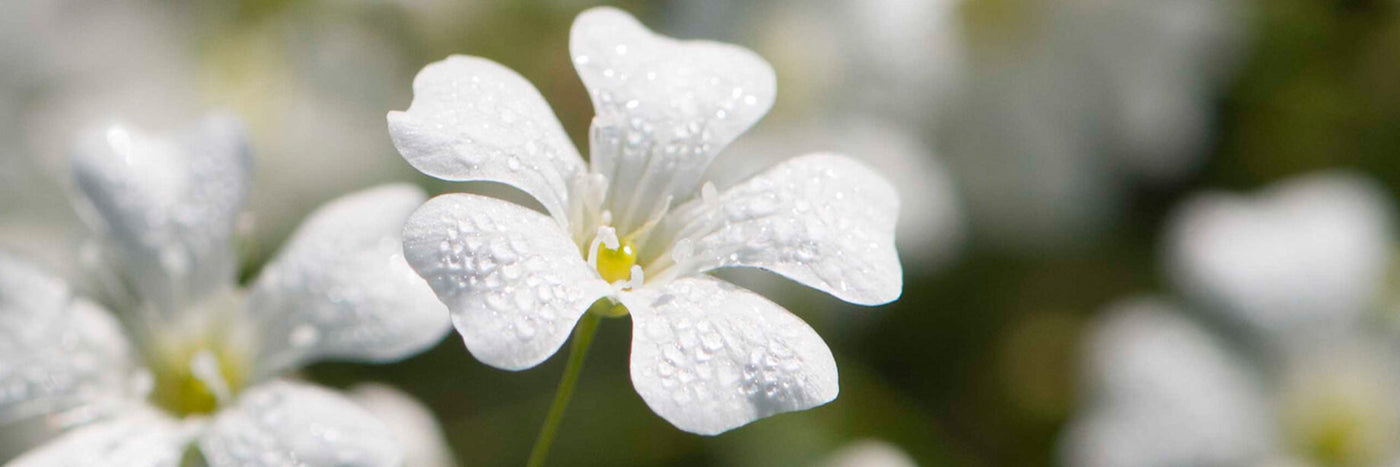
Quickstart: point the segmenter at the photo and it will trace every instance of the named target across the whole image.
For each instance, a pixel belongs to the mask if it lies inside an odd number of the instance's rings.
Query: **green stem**
[[[540,431],[527,463],[527,467],[539,467],[543,466],[557,432],[579,376],[587,353],[601,318],[598,313],[586,312],[575,330],[566,367],[546,419]]]

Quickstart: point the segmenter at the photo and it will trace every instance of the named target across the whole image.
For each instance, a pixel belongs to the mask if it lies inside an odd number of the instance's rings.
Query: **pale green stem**
[[[584,360],[601,318],[598,313],[586,312],[575,330],[565,370],[557,389],[555,396],[547,416],[532,450],[527,465],[529,467],[542,467],[555,437],[581,372]]]

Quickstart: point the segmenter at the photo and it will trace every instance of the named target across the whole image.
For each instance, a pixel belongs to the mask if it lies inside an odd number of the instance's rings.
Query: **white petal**
[[[100,422],[75,430],[20,457],[7,465],[11,467],[69,467],[92,466],[133,467],[177,467],[192,436],[190,428],[153,409],[141,408],[112,419]]]
[[[97,214],[98,228],[104,231],[110,261],[116,264],[141,298],[165,313],[172,313],[215,290],[233,285],[237,265],[231,236],[249,185],[250,161],[240,125],[226,118],[210,117],[168,140],[117,127],[85,137],[76,149],[73,162],[77,186]]]
[[[99,408],[120,399],[128,377],[134,366],[127,342],[117,321],[99,306],[73,297],[68,288],[61,280],[47,275],[8,255],[0,252],[0,424],[31,417],[79,408]]]
[[[815,407],[833,400],[839,393],[837,371],[832,354],[820,337],[802,320],[759,295],[714,278],[702,276],[677,280],[657,289],[646,288],[619,296],[633,318],[633,337],[630,363],[633,385],[652,410],[682,430],[711,436],[771,415]]]
[[[775,95],[775,78],[771,66],[756,54],[737,46],[703,41],[678,41],[652,33],[626,13],[616,8],[594,8],[580,14],[571,29],[570,50],[575,66],[590,94],[596,113],[590,136],[592,169],[609,177],[613,215],[620,232],[629,232],[646,221],[669,194],[677,201],[692,197],[707,166],[723,148],[762,117],[772,105]]]
[[[402,465],[402,454],[388,428],[359,406],[330,391],[313,386],[274,381],[255,386],[241,395],[235,407],[222,410],[199,441],[199,446],[210,467],[225,467],[255,465],[288,465],[381,466]]]
[[[351,388],[349,395],[352,400],[368,410],[377,418],[387,425],[404,451],[404,466],[439,467],[451,467],[456,465],[454,457],[448,446],[438,422],[428,408],[408,394],[387,385],[368,383]]]
[[[958,189],[949,171],[931,149],[911,133],[890,121],[867,117],[847,117],[828,119],[806,119],[799,125],[765,125],[737,140],[709,170],[705,177],[721,188],[737,184],[756,173],[789,158],[791,154],[827,151],[837,152],[867,163],[889,179],[898,191],[901,209],[896,235],[898,251],[906,267],[921,266],[928,269],[946,265],[960,253],[966,242],[967,221]]]
[[[1087,466],[1220,465],[1245,465],[1274,442],[1267,400],[1246,371],[1250,368],[1231,354],[1221,342],[1162,302],[1139,298],[1113,306],[1090,335],[1086,348],[1089,407],[1069,428],[1061,446],[1066,465]]]
[[[871,305],[887,303],[898,298],[902,291],[902,270],[894,245],[894,229],[900,202],[891,183],[864,165],[844,156],[815,154],[790,159],[724,192],[714,200],[697,199],[674,210],[666,221],[665,234],[656,239],[662,243],[645,245],[646,249],[672,244],[673,271],[662,273],[680,276],[721,267],[740,266],[770,270],[853,303]],[[669,259],[661,256],[658,264],[665,264]]]
[[[583,161],[542,96],[528,81],[510,69],[486,59],[466,56],[453,56],[425,67],[413,81],[414,99],[406,112],[390,112],[388,118],[390,134],[399,151],[411,165],[430,176],[453,181],[495,181],[515,186],[535,197],[562,223],[569,204],[569,185],[575,176],[583,171]]]
[[[529,209],[489,197],[466,194],[448,194],[430,200],[411,216],[405,228],[404,252],[410,265],[425,279],[450,310],[454,324],[472,354],[486,364],[513,371],[533,367],[555,353],[569,335],[577,320],[595,300],[612,290],[585,262],[569,235],[547,217]]]
[[[1177,213],[1168,232],[1170,273],[1186,293],[1269,336],[1289,340],[1296,338],[1323,339],[1344,334],[1378,299],[1392,255],[1394,232],[1390,215],[1393,207],[1380,188],[1368,179],[1344,171],[1307,176],[1282,182],[1251,198],[1218,193],[1198,196]]]
[[[260,374],[265,375],[318,358],[352,359],[382,362],[400,359],[421,351],[439,341],[449,328],[448,312],[424,280],[413,271],[403,257],[402,231],[410,213],[424,201],[426,194],[412,185],[387,185],[352,194],[333,201],[312,213],[274,260],[261,272],[245,309],[257,325],[260,347],[256,365]]]

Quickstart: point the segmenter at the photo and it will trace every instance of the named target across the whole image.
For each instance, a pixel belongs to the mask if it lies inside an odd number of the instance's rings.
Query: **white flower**
[[[872,305],[894,301],[902,291],[901,269],[892,243],[898,199],[889,183],[863,165],[841,156],[818,153],[791,159],[721,193],[700,179],[714,157],[769,109],[776,91],[769,64],[745,49],[719,43],[675,40],[655,35],[619,9],[599,8],[582,13],[572,27],[570,53],[597,110],[590,133],[591,164],[585,165],[540,94],[519,75],[489,60],[458,55],[426,67],[414,81],[414,100],[408,111],[389,113],[389,130],[402,155],[416,168],[438,178],[461,181],[491,181],[512,185],[535,197],[549,215],[496,199],[468,194],[448,194],[432,199],[411,216],[405,229],[405,256],[447,305],[470,353],[491,366],[514,370],[533,367],[557,351],[589,306],[604,296],[620,302],[633,319],[631,373],[634,386],[653,411],[685,431],[716,434],[772,414],[814,407],[837,396],[837,374],[831,352],[811,328],[786,310],[756,294],[703,274],[720,267],[754,267],[769,270],[854,303]]]
[[[404,358],[436,342],[449,329],[443,307],[401,257],[401,226],[425,195],[412,186],[385,186],[340,198],[313,214],[246,292],[237,288],[232,233],[248,189],[249,157],[237,124],[212,117],[173,139],[154,138],[117,127],[83,140],[73,156],[76,185],[100,235],[95,259],[108,267],[106,298],[116,313],[76,295],[62,280],[47,275],[11,256],[0,255],[0,397],[0,424],[38,422],[43,427],[82,425],[13,462],[18,466],[79,465],[177,465],[190,444],[197,445],[210,466],[291,464],[392,465],[401,455],[386,428],[363,409],[328,390],[278,377],[314,360],[337,359],[384,362]]]
[[[964,2],[968,76],[961,79],[954,108],[942,112],[948,159],[963,185],[981,239],[1012,246],[1085,245],[1121,221],[1130,187],[1144,183],[1165,184],[1178,182],[1205,162],[1212,120],[1212,104],[1226,83],[1242,40],[1248,3],[1207,0],[1068,0],[1044,2]]]
[[[1172,271],[1196,305],[1237,329],[1233,342],[1220,338],[1230,332],[1204,328],[1162,299],[1135,299],[1113,306],[1090,335],[1086,351],[1087,406],[1067,430],[1061,446],[1065,466],[1258,465],[1393,465],[1400,460],[1400,392],[1394,383],[1400,376],[1400,364],[1393,350],[1394,336],[1376,324],[1380,288],[1393,239],[1389,203],[1370,181],[1342,173],[1326,173],[1287,181],[1267,189],[1255,199],[1214,193],[1199,196],[1180,211],[1168,233]]]
[[[1194,198],[1177,211],[1167,234],[1168,273],[1185,294],[1224,313],[1225,317],[1267,337],[1284,340],[1283,345],[1297,345],[1300,338],[1347,336],[1377,305],[1393,255],[1394,229],[1391,203],[1382,189],[1372,181],[1350,172],[1325,172],[1291,179],[1268,188],[1252,199],[1224,193],[1207,193]]]

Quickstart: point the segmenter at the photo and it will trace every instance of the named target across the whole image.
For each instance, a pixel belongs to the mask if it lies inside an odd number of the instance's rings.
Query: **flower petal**
[[[963,201],[951,173],[938,156],[914,134],[887,120],[868,117],[845,117],[826,119],[806,119],[799,125],[766,125],[737,140],[726,152],[732,156],[718,159],[706,175],[706,179],[721,187],[731,186],[796,154],[827,151],[840,153],[869,164],[889,179],[898,191],[901,209],[896,235],[898,251],[906,266],[919,265],[929,271],[950,264],[967,245],[968,221]],[[891,6],[883,2],[855,2],[873,9]]]
[[[352,194],[333,201],[311,214],[278,256],[263,270],[253,289],[246,309],[256,326],[260,352],[255,361],[260,375],[267,376],[317,358],[353,359],[382,362],[400,359],[421,351],[439,341],[449,328],[448,313],[425,282],[411,269],[403,257],[402,231],[409,214],[425,200],[425,193],[412,185],[386,185]]]
[[[0,425],[31,417],[86,407],[97,408],[122,399],[125,384],[134,367],[128,344],[117,321],[99,306],[73,297],[67,285],[58,279],[47,275],[4,253],[0,253],[0,389]]]
[[[711,277],[703,276],[679,279],[658,289],[646,288],[619,296],[633,318],[633,336],[630,365],[634,387],[652,410],[682,430],[711,436],[771,415],[815,407],[833,400],[838,394],[837,370],[832,354],[820,337],[803,321],[760,295]]]
[[[703,41],[679,41],[654,34],[627,13],[612,7],[593,8],[580,14],[571,29],[570,50],[575,67],[589,91],[596,112],[591,131],[591,158],[593,170],[608,177],[615,225],[625,234],[644,223],[671,196],[678,201],[692,197],[708,165],[724,147],[756,122],[771,108],[775,95],[775,77],[770,65],[757,55],[739,46]]]
[[[349,397],[387,425],[403,449],[405,456],[403,465],[423,467],[451,467],[457,464],[438,423],[429,409],[411,396],[390,386],[366,382],[350,389]]]
[[[569,205],[569,185],[584,168],[583,161],[545,100],[531,84],[512,70],[486,59],[467,56],[452,56],[424,67],[413,81],[414,98],[407,112],[389,112],[388,119],[390,134],[398,150],[411,165],[429,176],[456,181],[494,181],[514,186],[537,198],[557,220],[564,223]]]
[[[1113,306],[1090,335],[1086,348],[1089,406],[1067,431],[1061,447],[1065,465],[1100,466],[1199,465],[1244,465],[1271,446],[1275,435],[1270,429],[1269,402],[1248,374],[1249,367],[1233,355],[1220,341],[1164,303],[1150,299],[1133,299]]]
[[[697,199],[679,207],[669,215],[658,245],[673,245],[670,257],[653,252],[654,268],[674,262],[664,274],[683,276],[720,267],[740,266],[767,269],[855,304],[872,305],[887,303],[900,297],[902,290],[902,270],[894,245],[894,229],[900,202],[892,185],[877,173],[853,159],[830,154],[815,154],[790,159],[724,192],[713,199]]]
[[[411,215],[405,228],[404,253],[410,265],[424,278],[450,310],[454,324],[472,354],[486,364],[511,371],[533,367],[555,353],[569,335],[577,320],[595,300],[612,290],[584,261],[578,248],[560,226],[535,211],[497,199],[469,194],[448,194],[431,199]]]
[[[6,465],[12,467],[60,467],[83,466],[144,467],[177,467],[192,436],[190,428],[153,409],[140,408],[120,416],[75,430],[26,454]]]
[[[1367,178],[1348,172],[1328,172],[1292,179],[1269,188],[1252,198],[1217,193],[1202,195],[1187,203],[1176,215],[1168,232],[1169,272],[1185,292],[1268,337],[1299,345],[1299,339],[1314,340],[1342,336],[1364,316],[1379,297],[1393,253],[1394,231],[1391,216],[1393,206],[1382,190]]]
[[[233,286],[237,266],[231,237],[249,185],[250,162],[241,127],[229,118],[210,117],[171,139],[152,137],[118,126],[82,139],[74,154],[73,168],[78,188],[97,215],[98,227],[105,235],[105,252],[139,297],[164,313],[173,313],[215,290]]]
[[[236,406],[221,411],[199,441],[199,446],[210,467],[257,465],[300,465],[379,466],[402,465],[402,454],[387,427],[362,408],[331,391],[309,385],[275,381],[254,386],[240,396]]]

